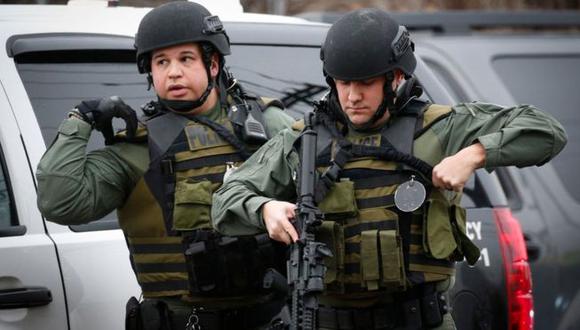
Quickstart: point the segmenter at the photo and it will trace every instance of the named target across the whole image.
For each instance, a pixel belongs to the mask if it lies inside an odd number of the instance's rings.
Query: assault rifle
[[[318,295],[324,288],[324,276],[327,271],[322,258],[332,256],[331,250],[323,243],[315,241],[314,232],[315,228],[321,225],[323,218],[322,214],[315,204],[314,193],[316,178],[316,170],[315,166],[317,133],[313,128],[313,119],[314,113],[306,113],[305,118],[305,127],[300,138],[301,144],[300,153],[301,165],[299,181],[300,194],[297,204],[295,226],[300,238],[290,248],[290,255],[287,264],[287,279],[291,295],[291,330],[306,329],[317,329]]]

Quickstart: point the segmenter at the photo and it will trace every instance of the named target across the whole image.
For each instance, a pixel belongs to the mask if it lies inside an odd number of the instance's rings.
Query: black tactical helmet
[[[416,66],[416,60],[413,53],[414,46],[405,27],[400,25],[385,11],[377,9],[362,9],[348,13],[333,24],[329,30],[322,46],[320,55],[325,73],[332,78],[343,80],[363,80],[383,74],[396,69],[402,70],[406,76],[411,76]]]
[[[210,12],[204,7],[196,3],[183,1],[170,2],[155,8],[145,15],[141,21],[135,39],[135,46],[137,53],[137,63],[140,73],[145,73],[150,71],[150,52],[154,50],[184,43],[193,42],[209,42],[222,56],[230,54],[230,50],[229,39],[218,16],[212,16]]]

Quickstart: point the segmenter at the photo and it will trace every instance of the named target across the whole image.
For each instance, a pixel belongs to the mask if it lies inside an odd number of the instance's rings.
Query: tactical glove
[[[86,122],[90,124],[104,135],[106,145],[110,145],[115,142],[115,138],[112,123],[113,118],[120,118],[124,120],[126,124],[126,135],[129,140],[134,138],[137,128],[138,122],[136,112],[131,107],[124,103],[120,97],[116,96],[107,98],[88,100],[82,101],[76,108]]]

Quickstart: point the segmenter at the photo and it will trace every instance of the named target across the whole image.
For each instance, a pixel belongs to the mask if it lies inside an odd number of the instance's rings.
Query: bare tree
[[[580,0],[286,0],[286,14],[291,15],[309,11],[336,11],[343,12],[364,7],[372,7],[396,11],[424,11],[447,10],[473,10],[477,9],[488,10],[512,10],[535,9],[557,9],[580,10]],[[245,11],[267,13],[272,12],[271,0],[240,0],[245,10]]]

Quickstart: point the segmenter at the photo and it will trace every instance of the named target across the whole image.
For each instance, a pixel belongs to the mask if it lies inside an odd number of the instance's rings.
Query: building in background
[[[472,10],[476,9],[491,10],[524,10],[528,9],[561,10],[580,10],[580,0],[452,0],[240,0],[246,12],[267,13],[285,15],[295,15],[306,12],[319,11],[325,11],[344,12],[365,7],[374,7],[392,11],[425,11],[448,10]],[[115,1],[119,6],[154,7],[171,0],[121,0]],[[66,4],[68,0],[0,0],[0,4]]]

